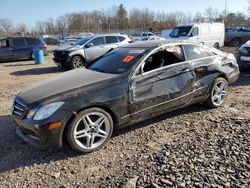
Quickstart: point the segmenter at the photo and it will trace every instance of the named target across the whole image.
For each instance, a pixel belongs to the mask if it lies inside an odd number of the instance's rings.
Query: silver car
[[[54,50],[54,57],[53,59],[56,64],[60,67],[69,69],[73,69],[80,68],[85,66],[90,62],[92,62],[111,50],[123,44],[127,44],[127,43],[131,42],[131,39],[125,35],[115,34],[112,35],[110,34],[106,35],[98,35],[85,38],[78,41],[72,46],[68,47],[60,48]]]

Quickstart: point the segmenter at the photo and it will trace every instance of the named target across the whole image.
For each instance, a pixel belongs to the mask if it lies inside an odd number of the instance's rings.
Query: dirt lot
[[[67,147],[60,150],[42,150],[30,146],[15,135],[15,128],[10,115],[12,100],[17,92],[30,84],[60,73],[52,61],[50,56],[46,57],[45,65],[36,65],[31,61],[23,61],[4,63],[0,63],[0,174],[0,187],[120,187],[167,187],[250,187],[250,72],[243,72],[237,82],[230,87],[230,95],[224,106],[216,109],[212,109],[199,105],[188,107],[132,126],[115,132],[113,137],[104,148],[96,152],[84,155],[74,152]],[[234,52],[232,48],[223,49]]]

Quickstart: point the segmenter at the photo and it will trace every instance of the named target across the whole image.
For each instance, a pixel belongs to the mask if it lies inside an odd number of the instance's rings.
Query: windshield
[[[100,72],[115,74],[120,74],[124,73],[130,69],[138,60],[143,55],[145,54],[146,48],[118,48],[114,50],[113,50],[105,55],[104,56],[88,66],[87,65],[87,69],[88,69]]]
[[[91,37],[87,37],[89,38],[84,38],[80,40],[79,40],[74,44],[77,45],[82,46],[83,45],[91,39]]]
[[[170,36],[174,38],[183,37],[187,36],[189,33],[192,27],[193,26],[183,26],[179,27],[175,27],[171,33]]]

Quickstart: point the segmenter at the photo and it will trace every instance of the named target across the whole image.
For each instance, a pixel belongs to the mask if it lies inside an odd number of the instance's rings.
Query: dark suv
[[[33,55],[33,51],[35,50],[39,50],[39,49],[43,50],[45,55],[47,55],[47,48],[46,44],[43,40],[36,37],[9,37],[5,38],[0,38],[0,61],[5,61],[23,59],[34,59]]]

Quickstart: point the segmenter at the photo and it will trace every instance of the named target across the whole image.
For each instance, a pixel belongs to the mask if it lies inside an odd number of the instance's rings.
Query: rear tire
[[[214,46],[214,48],[219,49],[220,49],[220,45],[217,43],[215,43]]]
[[[75,56],[73,56],[70,61],[70,65],[71,69],[75,69],[84,67],[85,62],[84,61],[84,60],[81,56],[77,55]]]
[[[76,150],[77,151],[85,153],[92,152],[96,150],[97,150],[105,145],[111,136],[113,132],[113,120],[109,113],[99,108],[88,108],[90,109],[86,109],[79,113],[66,130],[67,140],[72,149]]]
[[[238,47],[239,46],[241,41],[240,42],[240,38],[235,38],[231,41],[231,45],[234,47]]]
[[[223,78],[217,78],[213,83],[210,89],[209,93],[209,97],[206,102],[207,105],[212,108],[216,108],[222,105],[225,101],[228,95],[228,82]]]

